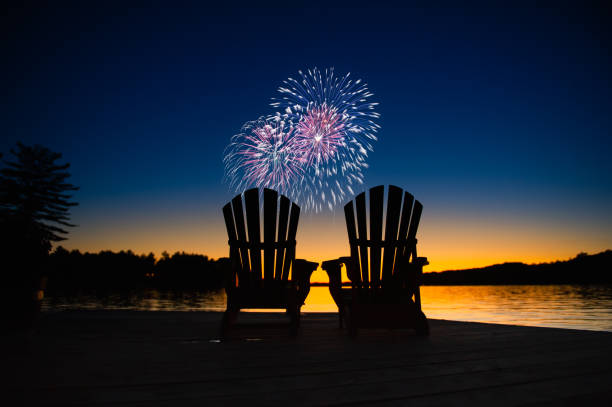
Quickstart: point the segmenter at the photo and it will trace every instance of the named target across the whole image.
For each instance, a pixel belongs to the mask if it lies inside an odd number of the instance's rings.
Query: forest
[[[101,251],[97,253],[82,253],[78,250],[69,251],[60,246],[50,254],[44,274],[48,278],[47,289],[51,291],[68,291],[78,289],[127,289],[148,288],[198,290],[217,289],[223,287],[231,270],[230,258],[210,259],[206,255],[177,252],[171,255],[165,252],[157,259],[153,253],[146,255],[137,255],[130,250],[117,252]],[[612,249],[593,255],[582,253],[570,260],[536,264],[514,263],[504,263],[481,268],[424,273],[421,280],[423,285],[519,284],[612,284]],[[323,282],[312,285],[327,285]]]
[[[214,289],[223,287],[226,276],[230,269],[230,263],[228,258],[213,260],[204,255],[179,252],[170,255],[164,251],[159,259],[152,253],[145,255],[137,255],[130,250],[117,252],[103,251],[96,253],[82,253],[78,250],[69,251],[60,246],[49,255],[45,274],[47,278],[47,289],[51,291],[62,291],[78,289],[129,289],[146,287],[180,289]]]

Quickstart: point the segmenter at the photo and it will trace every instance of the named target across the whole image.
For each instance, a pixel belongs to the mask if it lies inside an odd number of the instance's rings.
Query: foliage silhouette
[[[70,164],[57,164],[56,161],[61,158],[61,154],[53,152],[45,147],[38,145],[32,147],[17,143],[16,149],[12,149],[11,153],[15,156],[16,161],[3,161],[5,167],[0,170],[2,189],[0,197],[0,216],[3,226],[12,232],[11,240],[17,238],[18,243],[32,249],[36,247],[47,254],[51,247],[51,242],[65,240],[64,235],[68,233],[64,228],[74,226],[69,223],[69,208],[78,204],[70,201],[71,197],[68,193],[79,189],[65,181],[70,175],[67,171]]]
[[[65,229],[75,225],[69,224],[69,208],[77,204],[70,201],[71,197],[70,192],[79,189],[65,181],[71,175],[66,171],[70,164],[58,164],[61,154],[53,152],[44,146],[36,145],[31,147],[18,143],[10,152],[14,156],[13,160],[2,160],[0,171],[0,255],[5,265],[3,275],[6,292],[2,297],[4,302],[18,309],[9,316],[14,322],[31,320],[38,310],[38,291],[42,284],[42,277],[52,242],[64,240],[64,235],[68,233]]]
[[[80,290],[128,290],[149,287],[165,289],[196,289],[205,290],[223,287],[225,278],[230,269],[229,260],[225,258],[213,260],[204,255],[181,253],[177,252],[171,256],[165,252],[160,259],[156,259],[153,253],[146,255],[136,255],[131,250],[118,252],[104,251],[97,253],[82,253],[77,250],[68,251],[60,246],[50,255],[48,271],[49,280],[48,289],[52,292],[72,292]]]

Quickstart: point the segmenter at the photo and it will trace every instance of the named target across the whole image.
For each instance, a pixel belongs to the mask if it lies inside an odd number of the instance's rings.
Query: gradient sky
[[[138,253],[186,250],[220,258],[229,252],[220,208],[234,195],[223,182],[223,149],[244,122],[274,111],[268,105],[281,81],[301,69],[335,67],[337,74],[349,72],[367,82],[379,106],[381,130],[365,174],[365,187],[391,183],[409,190],[425,205],[419,236],[419,253],[430,258],[429,271],[486,265],[506,261],[538,262],[572,257],[580,251],[595,252],[612,248],[612,130],[610,13],[606,8],[569,6],[495,8],[481,4],[467,8],[391,7],[360,7],[354,2],[335,7],[290,1],[291,6],[194,5],[177,8],[161,3],[152,8],[100,5],[77,8],[55,5],[2,10],[2,152],[6,153],[17,141],[42,144],[62,153],[71,166],[71,182],[81,188],[74,197],[81,204],[72,211],[75,227],[64,247],[91,251],[131,249]],[[298,235],[298,256],[320,261],[349,253],[342,212],[302,215]]]

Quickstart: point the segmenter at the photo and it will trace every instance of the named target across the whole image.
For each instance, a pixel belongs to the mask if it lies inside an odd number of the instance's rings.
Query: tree
[[[75,225],[69,224],[69,208],[78,204],[70,201],[70,192],[79,189],[66,181],[70,175],[67,171],[69,164],[59,164],[55,162],[61,158],[61,154],[39,145],[27,146],[17,142],[16,148],[10,151],[16,160],[10,161],[2,160],[3,167],[0,171],[0,223],[2,227],[2,249],[13,255],[40,257],[48,255],[52,242],[66,240],[67,228]]]

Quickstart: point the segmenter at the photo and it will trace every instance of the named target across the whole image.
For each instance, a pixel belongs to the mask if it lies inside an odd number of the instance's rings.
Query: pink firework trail
[[[335,109],[324,104],[321,106],[315,106],[308,108],[301,120],[297,123],[295,134],[295,141],[296,145],[301,151],[303,162],[307,165],[319,165],[327,163],[332,160],[337,152],[344,144],[344,134],[343,130],[345,125],[342,115]]]
[[[377,139],[376,134],[380,127],[377,122],[380,116],[375,110],[378,104],[370,101],[372,94],[365,83],[359,79],[353,80],[350,75],[336,76],[333,68],[322,70],[315,68],[304,72],[299,70],[300,79],[289,78],[278,88],[279,96],[272,99],[271,105],[278,109],[277,114],[246,123],[239,134],[233,136],[224,156],[225,175],[231,187],[238,191],[253,187],[267,187],[275,189],[298,203],[304,211],[314,210],[318,212],[325,208],[333,211],[336,206],[343,203],[348,195],[354,195],[357,186],[363,184],[363,170],[367,168],[368,151],[373,151],[373,144]]]
[[[283,193],[287,193],[289,189],[303,174],[302,164],[297,154],[298,150],[295,145],[295,140],[293,136],[294,128],[290,123],[272,118],[265,119],[261,118],[255,121],[248,122],[244,125],[240,134],[235,135],[227,149],[224,160],[226,172],[232,186],[237,190],[243,190],[252,186],[260,188],[267,187],[276,189]]]
[[[354,195],[354,187],[363,184],[363,170],[368,168],[367,160],[369,151],[373,151],[373,144],[377,139],[376,134],[380,127],[377,122],[380,116],[376,111],[377,103],[369,101],[372,95],[365,83],[360,79],[352,79],[350,75],[336,76],[333,68],[322,70],[315,68],[307,71],[299,71],[299,78],[287,78],[278,89],[279,95],[272,99],[271,106],[278,109],[275,117],[296,123],[296,132],[295,136],[305,164],[304,174],[293,198],[306,210],[312,209],[317,212],[325,208],[332,210],[339,204],[343,203],[348,195]]]

